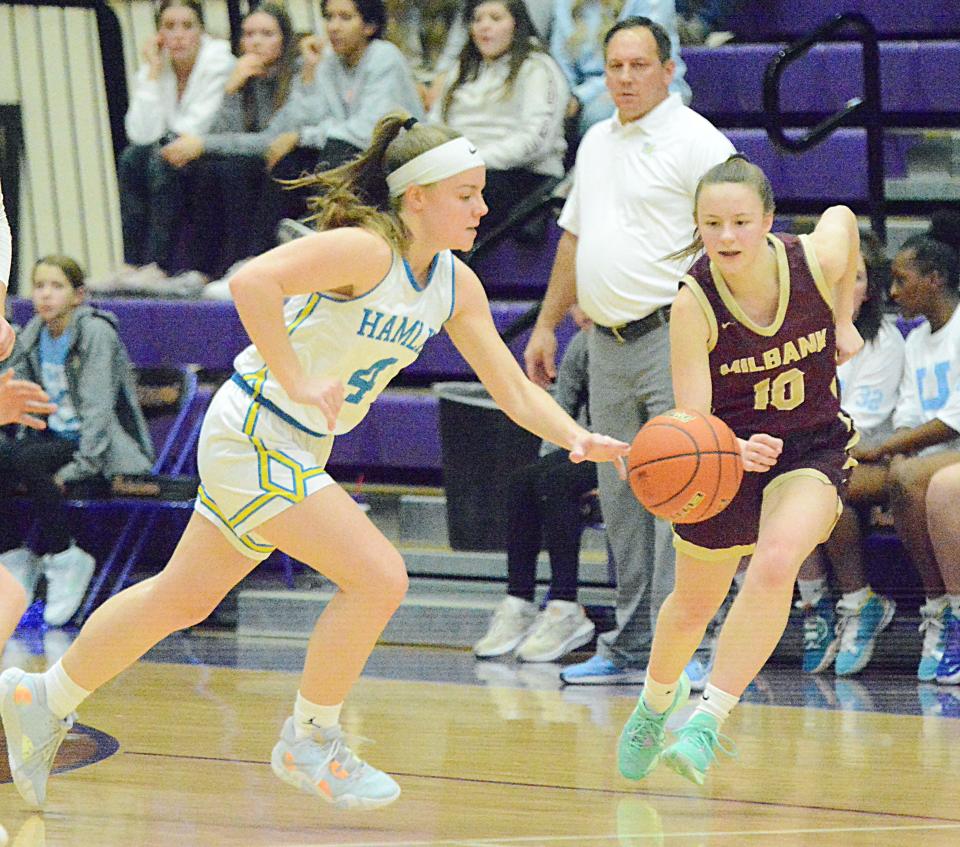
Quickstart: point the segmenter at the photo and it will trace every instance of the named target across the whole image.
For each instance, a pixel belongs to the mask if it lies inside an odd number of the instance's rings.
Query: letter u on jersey
[[[936,392],[935,396],[930,396],[930,388],[927,382],[928,371],[924,366],[916,370],[918,393],[922,407],[925,411],[937,411],[946,405],[950,393],[949,376],[950,364],[947,360],[934,364],[934,374],[936,381]]]

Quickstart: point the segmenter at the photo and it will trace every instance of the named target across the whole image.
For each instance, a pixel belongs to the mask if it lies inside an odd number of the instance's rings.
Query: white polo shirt
[[[594,125],[586,134],[578,150],[573,187],[559,219],[560,226],[577,237],[576,271],[578,303],[590,318],[601,325],[613,326],[637,320],[674,301],[679,283],[691,260],[668,261],[664,257],[688,245],[694,236],[693,198],[700,176],[736,151],[730,141],[702,116],[683,105],[679,95],[672,94],[642,118],[623,126],[618,115]]]

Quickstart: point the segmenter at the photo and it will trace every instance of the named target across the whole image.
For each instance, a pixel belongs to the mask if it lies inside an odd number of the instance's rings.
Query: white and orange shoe
[[[359,759],[348,747],[339,726],[327,729],[317,728],[311,737],[297,740],[292,716],[284,724],[280,739],[273,749],[271,760],[272,769],[278,778],[306,792],[319,797],[342,809],[370,809],[388,805],[400,796],[400,787],[390,776]]]

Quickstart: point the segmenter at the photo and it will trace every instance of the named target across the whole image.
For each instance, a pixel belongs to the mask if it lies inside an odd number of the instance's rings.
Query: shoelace
[[[329,745],[330,752],[329,760],[336,760],[340,765],[350,776],[355,776],[367,764],[355,754],[347,744],[342,728],[337,727],[334,731],[327,730],[326,734],[315,733],[315,739],[318,744]]]
[[[645,717],[641,722],[631,728],[628,735],[628,742],[630,746],[641,751],[644,747],[663,744],[665,737],[664,721],[659,720],[655,717]]]
[[[816,646],[820,641],[825,629],[827,629],[826,623],[820,616],[814,615],[810,615],[804,619],[803,626],[804,647],[808,648]]]
[[[854,652],[856,648],[856,641],[859,630],[858,620],[860,613],[860,608],[850,608],[838,603],[837,607],[838,615],[835,632],[840,641],[840,652]]]
[[[738,754],[735,744],[732,739],[707,726],[696,724],[692,726],[688,724],[677,730],[676,734],[682,741],[688,741],[696,748],[702,751],[709,756],[708,762],[713,762],[716,758],[716,750],[731,758],[736,758]]]
[[[33,752],[29,758],[24,761],[24,767],[38,763],[42,764],[48,772],[52,769],[55,756],[67,732],[72,728],[75,719],[71,714],[64,723],[59,721],[55,734],[51,736],[45,744],[38,748],[34,748]]]
[[[924,635],[923,648],[923,656],[933,656],[937,653],[942,635],[943,625],[943,621],[940,614],[926,610],[921,608],[922,619],[918,629],[920,633]]]

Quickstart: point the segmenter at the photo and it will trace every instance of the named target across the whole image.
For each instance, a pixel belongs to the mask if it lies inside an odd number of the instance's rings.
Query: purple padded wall
[[[952,0],[921,0],[911,3],[900,0],[752,0],[742,4],[742,9],[724,22],[724,27],[734,31],[741,40],[766,41],[803,36],[837,14],[848,12],[865,13],[883,37],[942,37],[960,34],[960,4]]]

